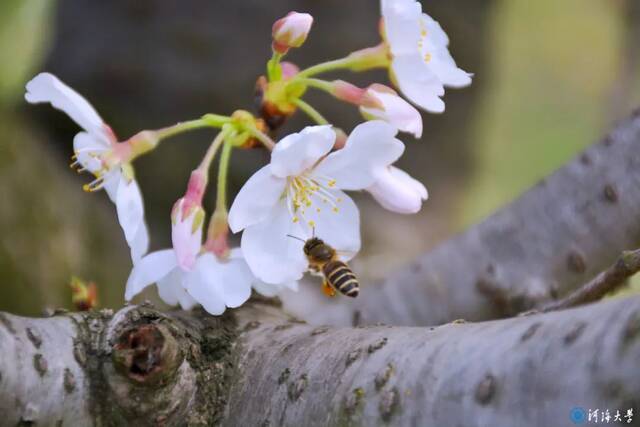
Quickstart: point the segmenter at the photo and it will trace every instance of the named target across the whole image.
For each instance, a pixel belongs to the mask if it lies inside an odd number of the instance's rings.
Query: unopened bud
[[[423,128],[421,115],[418,110],[398,95],[393,89],[381,84],[372,84],[367,88],[366,92],[361,101],[360,110],[363,116],[367,119],[374,119],[387,121],[401,131],[411,133],[417,138],[421,137]]]
[[[228,222],[228,215],[226,211],[220,211],[216,210],[212,216],[207,233],[207,239],[204,246],[205,250],[213,253],[219,258],[225,259],[229,256],[230,250],[228,242],[229,227]]]
[[[184,198],[188,200],[192,204],[201,205],[203,197],[207,184],[207,172],[197,169],[192,172],[187,186],[187,190]]]
[[[281,54],[286,53],[289,48],[298,48],[304,43],[310,30],[313,21],[313,17],[306,13],[289,12],[289,14],[275,22],[272,28],[272,32],[273,42],[272,46],[275,51]]]
[[[360,106],[365,98],[366,94],[366,90],[358,87],[348,82],[340,80],[333,81],[333,89],[332,93],[337,99],[356,105]]]

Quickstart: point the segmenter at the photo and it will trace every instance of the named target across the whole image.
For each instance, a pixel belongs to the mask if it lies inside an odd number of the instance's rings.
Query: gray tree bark
[[[136,425],[322,426],[329,425],[532,426],[568,425],[572,407],[619,409],[623,413],[640,405],[640,371],[636,370],[640,352],[640,296],[563,311],[474,324],[457,322],[432,328],[394,327],[335,328],[309,326],[283,313],[273,301],[258,300],[216,319],[201,312],[160,312],[145,306],[126,307],[114,315],[110,312],[60,315],[47,319],[32,319],[3,314],[0,318],[0,395],[1,425],[26,425],[99,426]]]

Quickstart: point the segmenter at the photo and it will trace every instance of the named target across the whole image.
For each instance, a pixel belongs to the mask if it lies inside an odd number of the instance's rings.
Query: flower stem
[[[335,60],[333,60],[317,64],[299,72],[296,77],[307,77],[326,72],[340,69],[349,68],[352,62],[352,58],[348,56],[347,57]]]
[[[283,56],[284,55],[274,50],[271,59],[267,63],[267,73],[268,81],[277,81],[281,79],[282,75],[282,70],[280,65],[280,61]]]
[[[319,79],[313,78],[302,78],[296,77],[293,81],[302,83],[307,86],[316,88],[324,91],[332,95],[334,88],[334,84],[331,82]]]
[[[232,117],[221,115],[209,113],[201,117],[200,121],[201,120],[207,123],[209,127],[221,128],[223,125],[232,121]]]
[[[213,253],[220,258],[225,258],[229,255],[228,238],[229,229],[228,222],[227,199],[226,192],[230,157],[234,147],[234,139],[239,135],[234,135],[233,131],[229,132],[228,129],[224,129],[221,133],[225,134],[219,164],[217,184],[216,205],[210,221],[207,233],[207,238],[204,244],[205,250]]]
[[[226,135],[226,131],[220,131],[214,139],[204,156],[198,168],[200,170],[206,173],[209,169],[212,162],[218,150],[225,140]]]
[[[245,130],[247,131],[254,137],[259,141],[268,149],[272,151],[275,146],[275,142],[266,134],[255,127],[246,127]]]
[[[301,99],[298,98],[293,101],[294,104],[304,112],[313,120],[320,125],[326,125],[330,123],[312,106]]]
[[[227,210],[226,206],[227,202],[226,192],[229,163],[233,146],[230,142],[223,145],[219,166],[218,174],[216,202],[215,212],[226,212]]]
[[[383,68],[389,66],[389,58],[388,49],[385,43],[382,43],[377,46],[372,47],[353,52],[346,57],[321,63],[310,67],[297,74],[297,76],[303,78],[330,71],[341,69],[349,69],[356,72],[363,71],[374,68]]]
[[[165,139],[183,132],[208,127],[212,127],[210,123],[202,119],[197,119],[178,123],[172,126],[160,129],[156,131],[156,135],[159,140]]]

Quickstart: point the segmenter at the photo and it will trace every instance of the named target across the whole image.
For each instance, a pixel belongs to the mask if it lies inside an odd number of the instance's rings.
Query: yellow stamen
[[[305,174],[288,178],[288,184],[285,194],[287,206],[293,222],[296,223],[300,222],[306,224],[312,228],[316,228],[316,222],[304,216],[309,209],[314,209],[316,213],[320,213],[322,210],[318,205],[320,201],[325,204],[329,204],[333,211],[337,213],[336,204],[340,199],[336,200],[335,194],[329,190],[337,185],[337,181],[329,177],[319,176],[312,176]]]
[[[83,190],[86,192],[94,192],[101,189],[102,188],[104,184],[104,180],[102,177],[98,177],[98,178],[91,182],[83,185]]]

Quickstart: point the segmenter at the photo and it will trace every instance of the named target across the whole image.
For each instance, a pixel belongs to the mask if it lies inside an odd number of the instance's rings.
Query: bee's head
[[[305,255],[309,255],[313,250],[315,248],[319,246],[323,246],[324,242],[320,239],[316,237],[312,237],[305,242],[303,250],[304,250]]]

